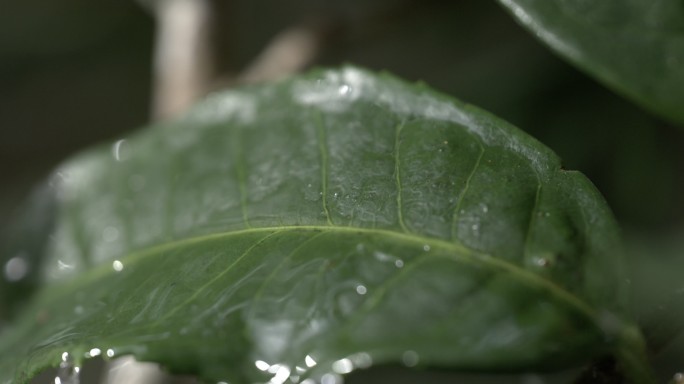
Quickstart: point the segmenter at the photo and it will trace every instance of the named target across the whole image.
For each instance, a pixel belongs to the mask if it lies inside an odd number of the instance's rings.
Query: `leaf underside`
[[[48,188],[56,203],[54,220],[42,258],[26,279],[38,282],[38,292],[0,339],[0,379],[23,382],[40,370],[57,364],[65,351],[79,359],[95,347],[109,357],[131,354],[140,360],[159,362],[175,372],[196,374],[208,380],[237,383],[312,377],[335,371],[334,362],[347,357],[356,366],[400,361],[408,355],[421,364],[455,369],[499,371],[550,370],[575,366],[611,352],[637,363],[640,351],[629,349],[620,341],[629,325],[622,320],[625,299],[618,236],[610,213],[592,185],[579,173],[562,171],[555,155],[530,137],[485,112],[432,92],[423,86],[407,85],[387,75],[375,75],[353,67],[335,71],[319,71],[277,84],[228,92],[209,98],[180,121],[153,127],[107,146],[82,153],[56,170]]]
[[[684,125],[684,109],[681,104],[684,99],[684,2],[677,0],[633,0],[629,1],[615,0],[588,1],[545,0],[499,0],[517,19],[521,24],[530,30],[541,40],[565,58],[616,91],[665,118]]]

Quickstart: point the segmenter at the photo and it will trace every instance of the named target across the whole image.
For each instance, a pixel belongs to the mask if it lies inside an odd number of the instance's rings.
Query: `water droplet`
[[[109,242],[113,242],[119,239],[119,229],[113,226],[106,226],[102,233],[102,237],[104,241]]]
[[[270,383],[277,384],[282,384],[290,377],[291,371],[289,367],[285,365],[279,365],[277,370],[273,378],[271,378]]]
[[[64,352],[61,357],[62,361],[60,363],[57,373],[57,375],[54,380],[55,384],[79,384],[79,376],[80,368],[74,364],[73,360],[68,352]]]
[[[479,224],[473,224],[471,227],[471,228],[474,232],[478,232],[479,230]]]
[[[395,265],[397,268],[401,268],[405,265],[404,264],[403,260],[399,259],[395,261]]]
[[[306,366],[310,368],[315,366],[318,363],[311,357],[313,356],[307,355],[305,358],[305,362]]]
[[[343,381],[342,377],[336,374],[331,373],[327,373],[321,377],[320,383],[323,384],[339,384],[343,383]]]
[[[270,369],[270,364],[269,364],[264,361],[260,360],[256,360],[254,364],[255,364],[256,368],[262,371],[268,371],[269,367]]]
[[[482,204],[481,207],[483,213],[487,213],[489,209],[487,205],[486,204]]]
[[[339,195],[336,191],[333,195],[333,198],[336,199],[337,199]]]
[[[429,245],[425,244],[424,246],[423,244],[423,250],[426,252],[430,251],[431,247]]]
[[[342,95],[346,95],[352,92],[352,87],[348,85],[345,84],[339,87],[339,94]]]
[[[267,372],[274,374],[279,370],[281,366],[278,364],[273,364],[268,368]]]
[[[84,311],[84,310],[83,306],[79,305],[74,308],[74,313],[78,315],[82,314]]]
[[[127,159],[128,153],[126,141],[122,139],[115,142],[112,146],[112,153],[116,161],[122,161]]]
[[[419,356],[415,351],[409,350],[405,351],[402,355],[402,361],[406,367],[413,367],[417,365],[419,361]]]
[[[93,348],[85,354],[87,358],[99,356],[101,354],[101,350],[98,348]]]
[[[335,361],[332,365],[332,368],[335,373],[342,374],[347,374],[353,371],[354,367],[352,362],[349,358],[346,358]]]
[[[114,260],[112,264],[113,269],[117,272],[118,272],[122,271],[124,267],[123,263],[119,260]]]
[[[29,270],[29,264],[23,254],[21,254],[12,258],[5,264],[4,269],[4,274],[6,279],[11,282],[15,282],[21,280],[28,274]]]
[[[108,349],[106,352],[106,356],[111,358],[115,356],[115,351],[112,349]]]
[[[395,257],[393,256],[380,251],[375,251],[373,254],[376,260],[380,261],[381,262],[388,262],[395,259]]]
[[[356,288],[356,292],[360,295],[365,295],[367,292],[367,288],[363,285],[358,285]]]
[[[313,187],[312,186],[312,184],[310,183],[306,186],[309,188]]]
[[[353,355],[350,358],[354,366],[354,367],[364,369],[371,367],[373,362],[371,355],[365,352],[361,352]]]

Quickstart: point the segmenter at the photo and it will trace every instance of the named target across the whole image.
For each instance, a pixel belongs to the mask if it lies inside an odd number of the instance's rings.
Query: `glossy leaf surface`
[[[520,22],[546,44],[576,65],[610,87],[656,113],[680,124],[684,124],[684,109],[681,104],[684,99],[684,3],[678,0],[633,0],[625,1],[615,0],[593,1],[567,0],[499,0]]]
[[[49,188],[58,204],[42,264],[31,266],[42,285],[32,302],[0,337],[0,376],[21,382],[48,365],[57,365],[64,351],[78,359],[96,354],[112,357],[131,353],[141,360],[160,362],[173,371],[198,374],[209,380],[232,382],[282,382],[334,372],[339,374],[374,363],[399,362],[457,369],[498,371],[571,368],[612,352],[637,375],[644,371],[638,334],[622,319],[626,299],[619,243],[611,215],[595,188],[579,173],[561,170],[555,154],[517,129],[480,110],[432,92],[424,86],[410,86],[387,75],[377,76],[352,67],[337,71],[321,71],[273,85],[228,92],[210,98],[179,122],[153,127],[111,145],[81,154],[57,169]]]

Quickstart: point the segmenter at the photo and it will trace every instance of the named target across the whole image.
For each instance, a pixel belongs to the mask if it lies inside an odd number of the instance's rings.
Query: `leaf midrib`
[[[476,250],[456,242],[386,229],[319,225],[293,225],[289,226],[254,227],[228,232],[221,232],[186,238],[141,249],[130,253],[126,257],[118,258],[126,268],[142,259],[175,249],[195,244],[238,236],[262,233],[269,233],[303,231],[374,235],[396,239],[400,241],[421,246],[429,245],[430,249],[439,248],[446,250],[452,259],[468,263],[479,263],[507,271],[513,276],[524,283],[543,287],[549,290],[553,296],[573,307],[597,324],[598,315],[595,310],[575,295],[554,282],[510,262]],[[119,273],[112,269],[110,265],[103,265],[83,273],[67,283],[64,288],[68,290],[81,285],[86,285],[90,282],[108,274]],[[51,289],[47,298],[61,295],[62,289]]]

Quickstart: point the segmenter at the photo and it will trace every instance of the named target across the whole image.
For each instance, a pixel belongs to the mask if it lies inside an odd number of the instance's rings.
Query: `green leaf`
[[[93,350],[109,357],[131,354],[140,360],[160,362],[173,371],[234,383],[280,380],[289,375],[319,377],[325,373],[390,362],[484,371],[551,370],[576,366],[614,353],[639,381],[646,377],[640,336],[623,315],[627,302],[619,239],[612,216],[594,187],[581,174],[562,170],[555,155],[532,138],[483,111],[435,93],[425,87],[408,85],[387,75],[375,75],[352,67],[337,71],[321,71],[277,84],[222,93],[207,100],[182,120],[150,128],[110,145],[83,153],[57,169],[51,184],[57,205],[52,232],[35,280],[42,281],[38,294],[0,338],[0,377],[23,382],[44,367],[58,364],[64,351],[79,361]]]
[[[530,30],[541,40],[561,55],[611,88],[663,117],[679,123],[684,123],[684,109],[681,104],[684,99],[684,2],[677,0],[632,0],[628,1],[612,0],[595,1],[539,0],[499,0],[517,19],[521,24]]]

